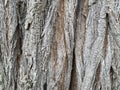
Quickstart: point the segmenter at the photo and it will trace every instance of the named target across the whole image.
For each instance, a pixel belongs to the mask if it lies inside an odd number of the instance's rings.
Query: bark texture
[[[3,76],[2,89],[5,90],[120,90],[120,0],[0,0],[0,61],[2,65],[2,78]]]

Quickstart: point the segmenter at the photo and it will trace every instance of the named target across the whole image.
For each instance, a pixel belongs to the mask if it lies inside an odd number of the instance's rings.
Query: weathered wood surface
[[[3,90],[120,90],[120,0],[0,0],[0,61],[2,65],[2,74],[3,78],[2,85]]]

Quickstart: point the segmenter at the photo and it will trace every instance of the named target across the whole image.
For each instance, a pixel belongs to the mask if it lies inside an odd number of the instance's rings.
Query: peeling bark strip
[[[120,4],[119,0],[0,0],[0,62],[2,65],[2,75],[3,79],[2,86],[3,90],[120,90],[120,10]]]

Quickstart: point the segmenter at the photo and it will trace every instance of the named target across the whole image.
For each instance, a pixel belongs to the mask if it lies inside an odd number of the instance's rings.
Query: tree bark
[[[120,11],[119,13],[120,5],[120,0],[58,0],[0,0],[0,61],[2,65],[2,89],[5,90],[120,90],[120,43]]]

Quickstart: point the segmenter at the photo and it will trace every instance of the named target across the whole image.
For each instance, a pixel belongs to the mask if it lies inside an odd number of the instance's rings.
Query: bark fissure
[[[77,81],[76,68],[75,53],[75,48],[74,46],[73,53],[73,58],[72,65],[71,78],[70,83],[69,90],[76,90],[77,86],[76,87],[77,83],[76,85]]]
[[[109,24],[109,17],[107,13],[106,14],[106,27],[107,25],[106,29],[104,42],[103,50],[104,54],[104,59],[106,56],[108,43],[108,36]]]

